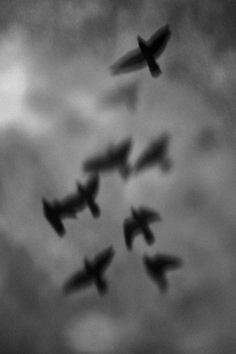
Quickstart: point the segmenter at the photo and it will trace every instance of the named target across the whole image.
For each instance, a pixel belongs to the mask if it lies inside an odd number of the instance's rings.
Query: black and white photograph
[[[236,354],[236,70],[236,1],[229,0],[1,0],[0,9],[0,354]]]

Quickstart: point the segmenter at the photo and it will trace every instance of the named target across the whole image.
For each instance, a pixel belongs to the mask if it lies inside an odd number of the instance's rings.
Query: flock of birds
[[[117,171],[124,180],[158,164],[164,173],[171,169],[172,164],[168,154],[168,149],[170,137],[166,132],[159,137],[151,142],[144,150],[132,166],[129,161],[129,155],[131,151],[132,143],[131,137],[126,138],[118,144],[108,146],[104,152],[101,152],[85,161],[83,165],[83,170],[89,174],[88,180],[84,183],[77,182],[76,192],[60,200],[54,200],[50,202],[44,198],[42,199],[44,215],[59,236],[63,237],[66,232],[65,226],[63,220],[69,218],[76,219],[78,213],[86,209],[89,209],[93,217],[97,218],[101,215],[101,211],[96,199],[99,188],[99,178],[100,174],[113,171]],[[143,68],[148,67],[152,77],[156,77],[160,75],[161,71],[156,59],[161,55],[165,48],[171,34],[168,24],[158,29],[147,42],[139,36],[137,38],[139,47],[129,52],[118,60],[111,68],[112,74],[119,74]],[[108,288],[107,282],[105,276],[105,272],[112,261],[115,254],[113,247],[111,246],[100,252],[93,260],[84,258],[84,267],[80,269],[67,280],[63,287],[64,294],[69,294],[94,284],[100,294],[104,294]],[[155,238],[150,226],[151,223],[161,221],[161,217],[157,211],[145,206],[141,206],[137,208],[131,207],[131,215],[125,219],[123,224],[124,240],[128,251],[132,250],[135,237],[142,234],[147,245],[151,245],[155,242]],[[166,292],[168,285],[166,274],[167,271],[179,268],[182,264],[181,258],[173,255],[157,253],[153,256],[143,255],[143,263],[147,273],[157,284],[162,292]]]

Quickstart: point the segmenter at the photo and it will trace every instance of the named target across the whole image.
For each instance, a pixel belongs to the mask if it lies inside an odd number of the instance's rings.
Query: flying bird
[[[95,201],[95,198],[98,192],[99,182],[98,176],[94,174],[84,185],[78,182],[77,183],[77,188],[76,193],[68,196],[63,199],[59,200],[55,200],[51,202],[47,201],[44,197],[42,200],[43,206],[43,211],[44,215],[48,221],[60,237],[64,236],[65,232],[65,228],[61,219],[70,218],[74,219],[77,218],[77,213],[83,210],[88,207],[94,217],[98,217],[100,215],[100,211],[99,207]]]
[[[161,218],[158,212],[146,207],[140,207],[139,209],[135,209],[131,207],[132,216],[124,220],[123,228],[125,240],[126,245],[128,250],[132,249],[133,242],[135,237],[139,234],[143,234],[146,241],[149,245],[153,244],[155,240],[153,233],[150,229],[149,224],[157,221],[161,221]]]
[[[95,257],[93,261],[91,261],[86,258],[84,260],[84,268],[79,270],[71,277],[67,280],[63,287],[63,290],[66,295],[76,291],[80,291],[81,289],[85,288],[94,284],[101,295],[107,292],[108,287],[106,279],[104,277],[104,273],[107,268],[110,264],[115,254],[112,246],[111,246],[101,252]]]
[[[85,206],[86,206],[90,209],[91,213],[94,217],[99,217],[100,215],[100,209],[98,205],[95,200],[96,195],[97,197],[99,186],[99,178],[97,174],[95,174],[87,181],[88,182],[84,185],[78,182],[77,185],[80,196],[83,201]]]
[[[166,276],[166,272],[170,270],[174,270],[182,266],[182,260],[178,257],[169,255],[161,254],[156,254],[155,256],[151,257],[144,255],[143,260],[146,271],[151,278],[156,282],[160,289],[162,293],[166,292],[168,288],[168,284]]]
[[[170,170],[171,166],[171,162],[170,159],[167,154],[170,140],[170,138],[169,134],[165,133],[158,138],[153,140],[152,140],[146,149],[144,150],[135,163],[133,169],[135,173],[138,173],[146,169],[153,167],[154,165],[158,165],[161,167],[162,171],[166,172]]]
[[[161,74],[161,70],[159,66],[156,61],[160,56],[163,52],[171,36],[171,32],[168,24],[167,24],[156,31],[149,39],[145,41],[141,36],[137,36],[138,48],[130,51],[123,56],[114,63],[110,68],[112,74],[115,75],[130,72],[144,68],[147,65],[152,76],[152,77],[156,77]]]
[[[109,145],[106,151],[86,160],[83,165],[84,172],[103,173],[108,172],[114,170],[118,170],[122,178],[126,179],[131,172],[131,168],[128,162],[128,158],[131,150],[132,145],[132,141],[130,137],[128,137],[120,142],[119,144],[115,145]]]

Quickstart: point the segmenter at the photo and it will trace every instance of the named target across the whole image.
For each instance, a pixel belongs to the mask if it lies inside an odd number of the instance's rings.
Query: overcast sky
[[[236,235],[236,135],[235,118],[236,68],[235,59],[236,1],[201,0],[93,0],[2,0],[0,10],[0,229],[0,301],[0,354],[22,353],[27,354],[160,354],[206,354],[236,353],[235,329],[236,305],[235,267]],[[86,210],[77,221],[66,221],[67,235],[61,240],[43,217],[41,198],[60,198],[75,190],[75,181],[87,179],[81,168],[84,159],[111,143],[132,135],[133,141],[132,162],[150,141],[167,130],[171,134],[170,155],[174,167],[168,175],[155,168],[140,175],[125,183],[115,174],[102,177],[98,199],[102,212],[101,219],[93,219]],[[148,38],[158,27],[169,23],[172,36],[159,62],[163,73],[158,79],[152,79],[147,69],[118,77],[109,75],[109,66],[120,56],[137,45],[136,35]],[[92,288],[65,299],[60,290],[65,279],[82,265],[85,256],[91,257],[109,245],[114,245],[116,256],[107,274],[109,281],[109,293],[101,298]],[[162,216],[163,222],[153,226],[157,242],[151,248],[137,238],[133,253],[126,252],[121,225],[130,212],[130,207],[143,204],[156,208]],[[170,292],[164,297],[145,274],[141,259],[144,253],[151,255],[158,251],[175,254],[183,258],[184,268],[170,274]]]

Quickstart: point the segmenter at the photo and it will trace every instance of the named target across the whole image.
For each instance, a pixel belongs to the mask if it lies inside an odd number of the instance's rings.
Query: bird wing
[[[136,172],[138,172],[154,164],[155,163],[160,162],[162,161],[164,156],[165,156],[169,141],[169,135],[167,134],[163,134],[162,136],[157,139],[153,140],[148,146],[142,153],[135,164],[135,168]]]
[[[180,258],[176,256],[161,254],[157,254],[152,257],[146,257],[147,261],[147,262],[154,273],[159,274],[157,273],[162,273],[166,271],[176,269],[182,266],[183,263],[181,258]]]
[[[183,263],[182,259],[176,256],[161,254],[156,254],[158,255],[154,256],[152,260],[154,265],[159,268],[161,267],[165,269],[166,270],[170,270],[178,268],[182,266],[183,264]]]
[[[169,25],[168,24],[164,26],[163,26],[153,33],[147,42],[149,47],[154,55],[155,56],[160,56],[164,50],[166,46],[169,39],[170,39],[171,33]]]
[[[153,163],[156,159],[153,158],[153,154],[152,149],[151,151],[149,147],[143,151],[137,160],[135,164],[134,168],[136,172],[139,172],[149,166],[153,164]]]
[[[137,225],[133,219],[131,218],[126,218],[124,221],[123,228],[125,240],[126,245],[129,250],[132,248],[132,245],[134,237],[137,235],[139,231]]]
[[[111,262],[113,258],[115,253],[113,248],[114,247],[110,246],[98,254],[95,258],[93,262],[93,266],[97,269],[102,273],[104,272],[107,267],[108,267]]]
[[[64,236],[65,234],[65,228],[61,221],[59,219],[58,221],[56,220],[51,219],[51,225],[52,225],[54,229],[60,237]]]
[[[88,274],[86,270],[79,270],[66,281],[63,287],[63,292],[66,294],[68,294],[74,291],[80,290],[81,289],[89,285],[92,281],[91,277]]]
[[[146,64],[146,62],[139,48],[132,50],[127,53],[116,61],[110,68],[111,73],[114,75],[123,73],[137,70],[143,68]]]
[[[64,226],[61,221],[60,216],[60,214],[59,216],[56,209],[57,207],[56,203],[56,208],[54,208],[54,204],[50,204],[48,201],[44,200],[43,201],[43,209],[44,215],[47,220],[60,237],[64,236],[65,232],[65,230]]]
[[[140,216],[148,222],[151,223],[149,222],[161,221],[161,217],[159,213],[153,209],[149,208],[145,206],[140,206],[138,210]]]
[[[126,160],[127,160],[128,154],[130,153],[132,145],[132,142],[131,137],[127,137],[129,138],[123,140],[118,146],[117,144],[116,151],[115,150],[116,154],[117,155],[119,156],[121,161]]]
[[[166,132],[164,133],[156,139],[154,139],[150,145],[150,151],[157,151],[155,152],[162,151],[160,152],[165,153],[169,144],[170,140],[170,135]]]
[[[109,167],[110,161],[109,157],[106,152],[105,154],[98,155],[94,157],[88,159],[83,163],[83,167],[84,171],[89,172],[93,171],[97,171],[105,169],[106,169],[108,165]]]
[[[62,201],[61,200],[60,211],[62,217],[70,218],[74,218],[78,217],[76,215],[78,211],[83,209],[85,204],[84,201],[84,200],[78,192],[77,190],[77,193],[69,196]]]
[[[90,192],[90,195],[95,196],[97,195],[99,187],[99,178],[98,174],[96,174],[94,175],[90,178],[86,184],[86,187],[89,194]]]

